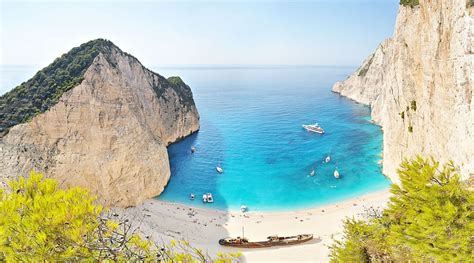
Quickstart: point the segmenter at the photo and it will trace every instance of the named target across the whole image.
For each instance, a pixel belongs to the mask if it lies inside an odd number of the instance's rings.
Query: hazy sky
[[[399,0],[353,0],[273,1],[269,0],[251,1],[112,1],[105,0],[91,1],[0,1],[1,17],[0,25],[1,35],[0,45],[1,52],[0,65],[31,65],[46,66],[61,54],[82,43],[95,38],[108,38],[123,50],[134,55],[146,66],[196,64],[297,64],[326,65],[358,65],[383,39],[392,36]]]

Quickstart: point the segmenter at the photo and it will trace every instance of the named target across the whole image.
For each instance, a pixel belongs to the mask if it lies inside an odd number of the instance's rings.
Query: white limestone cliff
[[[420,5],[412,8],[400,6],[393,37],[384,41],[370,57],[365,60],[359,69],[344,81],[335,83],[332,90],[361,103],[371,106],[372,119],[383,127],[383,172],[397,182],[396,170],[403,158],[409,158],[418,154],[434,157],[442,162],[452,160],[459,166],[464,177],[474,176],[474,100],[473,96],[474,70],[474,9],[464,0],[420,0]]]
[[[198,130],[199,126],[199,116],[193,100],[190,88],[183,83],[172,85],[163,77],[144,68],[138,60],[114,46],[109,54],[99,53],[85,73],[83,81],[77,86],[63,94],[58,103],[47,111],[35,117],[31,121],[11,127],[9,131],[0,141],[0,178],[5,179],[27,174],[32,169],[43,172],[49,177],[57,179],[62,186],[80,186],[90,189],[106,205],[133,206],[161,193],[170,178],[169,162],[166,146]]]

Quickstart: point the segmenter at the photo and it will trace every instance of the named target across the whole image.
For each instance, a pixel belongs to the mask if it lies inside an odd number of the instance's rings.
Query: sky
[[[30,65],[47,66],[57,57],[82,43],[98,38],[109,39],[122,49],[138,58],[145,66],[178,65],[330,65],[351,66],[358,65],[385,39],[392,35],[398,8],[398,0],[274,0],[238,1],[113,1],[109,0],[83,1],[24,1],[0,0],[0,65]]]

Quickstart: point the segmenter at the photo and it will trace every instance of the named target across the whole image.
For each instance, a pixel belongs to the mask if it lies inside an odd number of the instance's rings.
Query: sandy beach
[[[187,239],[193,246],[205,249],[211,255],[221,252],[239,251],[243,253],[242,262],[327,262],[329,253],[328,245],[332,244],[333,238],[340,239],[342,235],[342,220],[347,217],[361,216],[368,207],[379,208],[385,207],[390,195],[389,190],[367,194],[360,197],[332,204],[309,209],[286,212],[248,212],[244,214],[240,212],[230,212],[208,209],[196,208],[174,203],[165,202],[151,199],[139,206],[117,211],[124,216],[140,220],[140,230],[154,240],[158,242],[168,242],[174,240]],[[312,241],[304,244],[287,247],[279,247],[263,249],[238,249],[223,247],[218,244],[218,239],[229,236],[234,237],[242,235],[242,226],[246,237],[252,241],[265,240],[267,236],[277,234],[282,236],[306,233],[312,233],[316,237],[321,237],[321,242]]]

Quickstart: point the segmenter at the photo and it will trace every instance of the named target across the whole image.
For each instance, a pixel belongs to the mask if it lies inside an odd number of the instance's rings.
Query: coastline
[[[151,199],[139,206],[125,209],[113,209],[124,217],[138,219],[138,226],[140,231],[158,243],[167,243],[172,240],[186,239],[192,246],[205,249],[209,255],[214,255],[219,252],[243,252],[243,261],[254,262],[268,261],[275,262],[286,262],[290,261],[307,262],[324,262],[328,261],[329,250],[328,246],[332,244],[334,239],[341,239],[343,229],[343,219],[347,217],[359,217],[368,207],[379,208],[384,208],[391,194],[387,188],[386,190],[370,193],[355,198],[307,209],[299,209],[294,211],[268,212],[250,211],[244,214],[239,211],[229,211],[192,207],[177,203],[173,203]],[[322,238],[321,242],[312,241],[300,245],[285,247],[278,247],[262,249],[239,249],[219,246],[218,239],[230,236],[242,236],[242,228],[244,228],[244,235],[251,240],[265,240],[267,236],[277,234],[281,236],[310,233]]]

